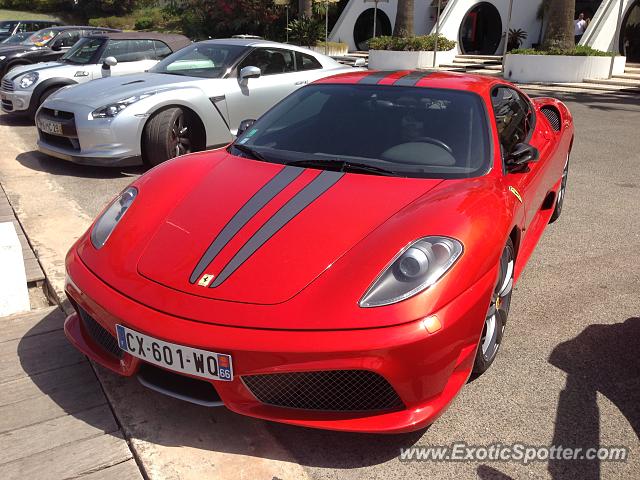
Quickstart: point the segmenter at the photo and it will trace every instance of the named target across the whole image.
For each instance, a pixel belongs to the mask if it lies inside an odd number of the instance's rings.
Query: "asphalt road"
[[[446,413],[426,431],[400,436],[354,435],[308,430],[244,418],[222,409],[211,410],[168,399],[104,371],[99,372],[117,415],[151,478],[158,478],[343,479],[478,478],[485,479],[536,478],[571,479],[640,478],[640,262],[640,98],[635,94],[555,94],[566,101],[575,118],[576,134],[566,199],[561,219],[548,228],[515,290],[506,337],[499,356],[489,372],[467,385]],[[24,174],[36,170],[47,185],[47,197],[76,210],[82,218],[93,217],[109,199],[127,185],[141,169],[109,170],[76,166],[31,152],[35,129],[4,117],[0,117],[0,134],[10,143],[16,137],[22,151],[16,156]],[[626,462],[584,461],[541,461],[525,465],[516,462],[484,461],[450,462],[401,462],[398,458],[400,447],[450,445],[456,441],[479,446],[515,443],[585,447],[627,446],[631,455]],[[34,201],[21,196],[21,181],[9,181],[11,193],[25,216],[33,218]],[[52,234],[40,226],[26,233],[38,241]],[[0,181],[6,182],[10,159],[0,157]],[[42,205],[43,215],[62,216],[61,210]]]

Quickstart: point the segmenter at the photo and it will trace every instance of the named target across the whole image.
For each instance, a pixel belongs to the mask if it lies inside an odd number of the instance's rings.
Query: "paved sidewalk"
[[[34,479],[63,479],[67,478],[100,479],[142,479],[140,472],[122,435],[92,368],[88,361],[67,342],[62,329],[64,315],[57,306],[0,319],[0,478],[5,480],[29,478]]]

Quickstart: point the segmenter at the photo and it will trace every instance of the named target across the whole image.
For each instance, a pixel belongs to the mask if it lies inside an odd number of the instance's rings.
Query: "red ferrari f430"
[[[97,363],[163,393],[203,405],[224,406],[239,414],[309,427],[360,432],[397,433],[421,429],[435,421],[471,376],[481,374],[492,364],[504,338],[513,287],[544,230],[561,214],[574,132],[572,117],[563,103],[550,98],[533,99],[503,80],[455,73],[400,71],[359,71],[323,79],[296,91],[254,122],[243,121],[236,141],[225,148],[186,156],[162,164],[133,182],[108,206],[68,253],[66,292],[76,311],[64,323],[69,341]]]

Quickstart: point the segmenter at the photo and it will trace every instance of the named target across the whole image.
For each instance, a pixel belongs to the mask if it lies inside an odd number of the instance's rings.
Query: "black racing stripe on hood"
[[[26,72],[22,72],[11,77],[10,80],[12,81],[23,75],[27,73],[40,72],[38,71],[46,70],[52,68],[57,68],[61,66],[61,64],[57,64],[59,65],[53,65],[35,68],[30,70]]]
[[[375,71],[361,78],[358,82],[359,84],[370,85],[376,85],[379,81],[395,72],[393,71]]]
[[[398,86],[414,86],[420,81],[435,72],[433,71],[414,71],[402,77],[395,81],[393,85]]]
[[[322,171],[314,180],[301,190],[273,215],[242,247],[227,264],[210,285],[209,288],[218,287],[228,278],[249,258],[284,226],[342,178],[345,173],[330,171]]]
[[[268,203],[279,193],[296,179],[304,170],[300,168],[288,166],[283,169],[248,200],[243,206],[231,219],[217,236],[201,258],[190,277],[190,283],[195,283],[201,276],[207,267],[234,236]]]

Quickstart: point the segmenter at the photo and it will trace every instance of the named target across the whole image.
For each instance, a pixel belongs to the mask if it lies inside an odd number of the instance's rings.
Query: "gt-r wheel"
[[[175,107],[166,109],[154,115],[147,124],[143,133],[142,152],[144,162],[149,165],[157,165],[172,158],[192,152],[192,130],[191,123],[187,114],[181,108]]]
[[[550,218],[549,223],[555,222],[559,217],[561,213],[566,192],[566,186],[568,174],[569,164],[569,156],[567,156],[566,164],[563,171],[561,183],[557,196],[554,210],[552,215]]]
[[[509,239],[501,255],[498,280],[496,284],[486,316],[478,347],[473,370],[473,374],[477,376],[485,372],[493,362],[501,344],[507,320],[511,300],[513,283],[515,255],[512,241]]]

